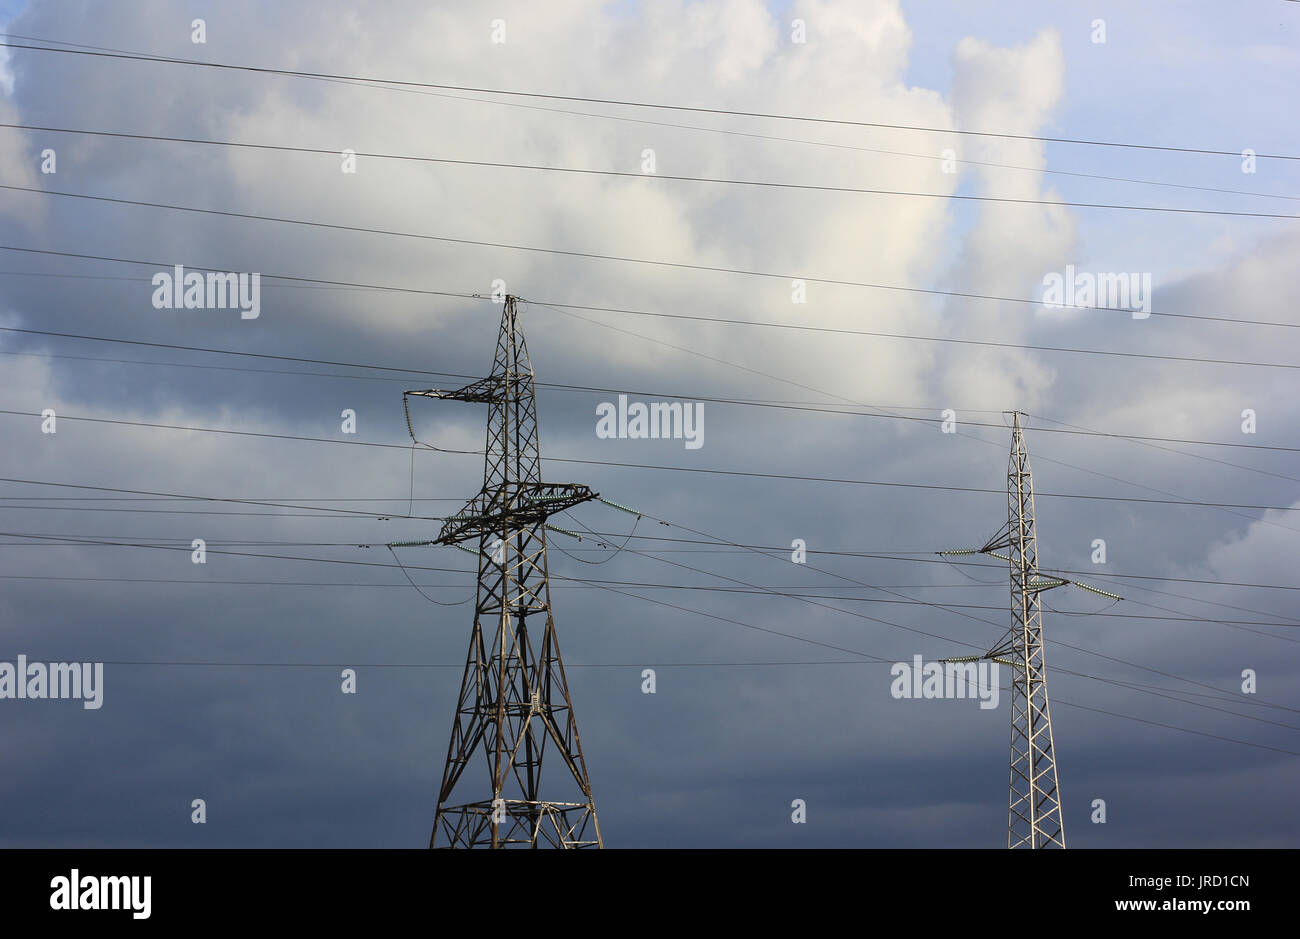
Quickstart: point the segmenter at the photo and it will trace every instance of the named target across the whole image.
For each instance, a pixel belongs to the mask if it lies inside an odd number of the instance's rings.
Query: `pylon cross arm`
[[[504,401],[506,397],[506,384],[503,376],[495,375],[474,381],[460,389],[452,390],[430,389],[406,391],[408,396],[421,396],[447,400],[455,400],[478,403],[492,403]]]
[[[577,484],[523,483],[509,488],[486,491],[476,496],[460,512],[446,520],[437,539],[439,543],[448,544],[502,531],[504,528],[543,523],[548,517],[599,497],[588,486]]]

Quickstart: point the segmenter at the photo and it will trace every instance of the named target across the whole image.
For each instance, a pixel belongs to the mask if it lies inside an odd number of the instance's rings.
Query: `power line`
[[[354,151],[355,157],[404,162],[555,173],[568,175],[724,185],[776,190],[936,199],[988,203],[1064,207],[1160,213],[1291,220],[1300,218],[1300,214],[1256,212],[1187,207],[1069,201],[1060,199],[1041,199],[810,184],[777,181],[635,172],[601,169],[361,151]],[[0,128],[78,135],[178,143],[266,151],[339,156],[337,149],[141,134],[95,131],[13,123],[0,123]],[[17,186],[2,186],[11,190],[145,205],[151,204]]]
[[[61,575],[2,574],[0,580],[210,586],[325,587],[408,590],[408,583],[258,580],[98,577]],[[1281,623],[1257,620],[1215,621],[1193,616],[1164,616],[1126,613],[1052,610],[1059,614],[1068,615],[1160,621],[1238,625],[1253,625],[1300,628],[1300,623]],[[693,591],[746,594],[761,594],[767,591],[711,586],[612,581],[606,583],[636,586],[645,589],[685,589]],[[218,542],[209,540],[208,544],[231,546],[314,546],[356,547],[355,543],[344,542],[324,543],[296,542]],[[867,602],[903,605],[932,605],[930,601],[808,594],[818,599],[839,599],[854,602]],[[596,589],[597,584],[578,583],[585,578],[570,578],[553,575],[555,579],[576,582],[557,585],[552,589]],[[1000,611],[1005,610],[1005,605],[974,604],[945,602],[946,607]],[[879,586],[899,588],[962,587],[962,584],[888,584]],[[440,584],[418,583],[424,589],[464,589],[464,584]],[[53,542],[34,546],[62,547],[66,545]],[[818,589],[836,589],[831,586]],[[791,590],[796,588],[770,588]]]
[[[350,660],[335,663],[305,662],[158,660],[114,660],[101,663],[118,667],[155,667],[324,669],[359,668],[388,669],[463,669],[463,664],[422,663],[406,662],[361,662]],[[566,669],[643,668],[649,663],[658,668],[810,667],[816,666],[871,665],[894,664],[887,660],[862,658],[840,660],[739,662],[666,662],[648,658],[644,661],[632,663],[566,663]],[[1299,752],[1149,720],[1131,715],[1076,704],[1055,698],[1061,706],[1076,707],[1113,717],[1250,747],[1299,756]],[[1098,678],[1097,680],[1138,690],[1123,682]],[[1222,711],[1245,719],[1251,716]],[[1194,703],[1171,697],[1170,699],[1186,704]],[[1096,678],[1075,672],[1079,677]],[[1273,725],[1278,722],[1262,721]]]
[[[234,502],[253,505],[282,506],[282,501],[242,499],[193,495],[169,495],[147,491],[10,478],[0,478],[0,482],[6,482],[67,488],[85,488],[101,491],[139,493],[158,498],[148,501],[191,500]],[[1218,581],[1205,579],[1181,578],[1157,575],[1121,574],[1107,572],[1052,569],[1049,573],[1064,573],[1088,575],[1102,580],[1115,578],[1193,583],[1205,585],[1291,590],[1300,589],[1293,585],[1284,585]],[[993,565],[918,557],[904,557],[881,553],[819,549],[808,549],[808,554],[878,559],[916,563],[940,563],[952,566],[968,566],[997,569],[998,565]],[[717,538],[711,541],[668,538],[664,536],[629,535],[628,538],[696,544],[718,544]],[[348,517],[373,517],[372,513],[349,510],[340,510],[299,504],[290,507],[308,508],[321,513],[342,512]],[[735,543],[732,547],[748,551],[769,551],[783,554],[788,550],[783,546],[767,546]],[[398,502],[405,501],[405,496],[389,499],[370,499],[304,500],[309,501],[345,501],[354,502],[371,501]],[[22,497],[0,495],[0,500],[20,498],[40,499],[55,498],[42,496]],[[387,516],[429,520],[441,520],[437,517],[416,516]],[[419,501],[466,501],[462,499],[422,499]],[[79,506],[67,508],[72,511],[96,511]],[[1172,595],[1195,602],[1212,602],[1178,595]],[[592,530],[591,534],[604,537],[614,535]],[[94,497],[64,497],[74,501]],[[304,517],[330,517],[327,515],[309,514]],[[127,511],[150,511],[139,509],[128,509]],[[11,506],[0,506],[0,508],[18,508]],[[1120,615],[1116,614],[1092,614],[1097,615]]]
[[[1094,613],[1074,611],[1057,611],[1067,615],[1086,616],[1113,616],[1126,618],[1147,619],[1145,618],[1183,620],[1211,624],[1224,625],[1246,632],[1277,639],[1275,634],[1244,628],[1251,625],[1265,625],[1279,627],[1284,627],[1292,625],[1284,622],[1264,622],[1252,621],[1244,623],[1237,620],[1215,619],[1180,615],[1173,617],[1154,617],[1102,612]],[[995,567],[995,565],[977,564],[966,562],[958,562],[947,559],[940,560],[931,558],[905,557],[880,553],[846,552],[831,552],[808,549],[810,554],[829,554],[845,556],[873,558],[887,560],[926,563],[943,563],[956,568],[961,566],[984,567]],[[1147,587],[1139,587],[1140,590],[1161,593],[1191,602],[1219,606],[1236,610],[1274,617],[1279,620],[1284,619],[1281,615],[1268,612],[1255,610],[1162,591],[1154,591]],[[759,552],[772,551],[770,557],[783,556],[787,549],[752,545],[743,545],[725,541],[747,551]],[[696,542],[690,539],[676,539],[659,536],[637,536],[635,537],[675,542],[700,543],[718,543],[716,538],[711,542]],[[866,587],[873,586],[822,568],[809,568]],[[1153,605],[1130,599],[1132,602],[1168,613],[1182,614],[1183,611]],[[1092,578],[1106,581],[1106,576],[1092,571],[1084,572],[1074,572],[1069,573],[1086,573]],[[942,609],[952,611],[963,604],[945,604]],[[1224,586],[1231,584],[1212,581],[1203,581],[1203,583]],[[1163,579],[1155,576],[1143,576],[1144,580],[1158,580]],[[1044,572],[1049,575],[1056,575],[1058,571],[1053,570]],[[980,582],[984,586],[994,586],[997,584]],[[1300,589],[1287,586],[1279,589]],[[604,535],[608,533],[593,532],[593,534]],[[1240,584],[1240,586],[1265,586],[1253,585]]]
[[[1003,296],[836,279],[806,275],[753,270],[541,247],[341,224],[138,200],[122,200],[84,194],[61,193],[50,190],[32,189],[33,194],[56,195],[200,214],[352,232],[585,259],[784,280],[801,280],[811,283],[1040,306],[1041,299]],[[548,304],[567,308],[648,315],[745,325],[752,325],[893,338],[913,338],[894,334],[738,320],[717,319],[685,314],[657,314],[646,311],[556,303]],[[488,299],[481,295],[436,291],[263,273],[262,277],[275,280],[471,299]],[[1147,315],[1245,325],[1300,328],[1300,324],[1274,321],[1247,320],[1198,314],[1179,314],[1163,311],[1152,311]],[[169,268],[174,263],[120,258],[0,245],[0,249]],[[1060,305],[1060,309],[1133,314],[1132,308],[1100,306]],[[1166,356],[1134,355],[1129,357],[1150,358],[1178,358]],[[202,265],[187,265],[195,269],[216,270]],[[1044,347],[1050,351],[1078,351]]]
[[[264,438],[384,448],[389,449],[410,450],[410,445],[306,436],[264,432],[245,431],[233,429],[208,428],[118,419],[82,417],[68,415],[59,415],[60,420],[79,421],[115,425],[131,426]],[[0,409],[0,414],[15,416],[41,416],[30,412]],[[483,451],[460,450],[438,447],[439,452],[462,454],[481,454]]]
[[[774,375],[690,349],[664,342],[660,340],[584,317],[578,314],[556,309],[564,315],[629,335],[679,351],[788,384],[829,397],[837,398],[850,404],[861,404],[852,399]],[[1050,460],[1073,469],[1137,487],[1144,490],[1183,500],[1183,495],[1165,490],[1130,482],[1120,477],[1087,469],[1064,461]],[[996,443],[958,429],[957,435],[996,447]],[[1258,521],[1262,524],[1295,532],[1300,531],[1265,518]],[[1242,513],[1229,509],[1220,510],[1247,519]]]
[[[920,422],[929,424],[942,423],[942,418],[851,410],[835,405],[820,405],[809,402],[774,401],[714,395],[535,381],[536,386],[552,390],[614,394],[619,393],[760,408]],[[210,354],[259,358],[343,367],[390,371],[409,376],[426,376],[468,379],[474,377],[467,374],[265,353],[195,346],[1,326],[0,331],[59,338],[134,345]],[[1066,424],[1061,427],[1039,427],[1034,432],[1073,436],[1096,437],[1217,447],[1300,453],[1300,448],[1257,444],[1106,432]],[[231,370],[278,374],[333,377],[327,373],[248,369],[237,369],[232,365]],[[154,364],[181,367],[217,367],[186,363],[135,362],[128,360],[94,359],[129,364]],[[867,405],[871,407],[904,410],[941,410],[931,407],[888,405]],[[1004,429],[1004,424],[963,420],[965,426]],[[994,413],[995,409],[979,409],[964,407],[957,410],[968,413]],[[1194,458],[1198,455],[1171,450],[1167,452]],[[1237,464],[1226,464],[1236,468],[1264,472]],[[1062,423],[1039,415],[1031,415],[1040,420]],[[13,354],[58,355],[49,353],[19,353]],[[396,377],[391,381],[404,381],[408,379]],[[369,378],[348,375],[343,377]]]
[[[1003,565],[938,559],[933,557],[908,557],[909,552],[873,552],[844,549],[820,549],[809,547],[805,551],[809,555],[873,559],[905,562],[975,567],[999,571],[1004,570]],[[1050,568],[1041,570],[1047,575],[1072,574],[1098,577],[1166,581],[1222,586],[1300,590],[1300,586],[1221,581],[1205,579],[1180,578],[1157,575],[1121,574],[1105,571]],[[733,543],[716,539],[686,539],[655,535],[636,535],[636,539],[701,545],[722,544],[745,551],[765,551],[787,556],[791,550],[788,546]],[[609,537],[617,536],[617,533],[596,531],[591,534]],[[1001,580],[997,585],[1006,586]],[[929,556],[935,552],[923,552]]]
[[[176,499],[190,501],[215,502],[309,510],[321,514],[315,517],[330,515],[346,517],[374,517],[377,513],[350,509],[223,497],[217,497],[174,493],[150,490],[141,490],[100,486],[6,477],[0,477],[0,482],[61,488],[83,489],[94,491],[123,493],[147,496],[163,496]],[[443,521],[443,517],[407,515],[393,515],[389,513],[378,513],[390,517],[397,517],[428,521]]]
[[[1128,579],[1261,589],[1300,590],[1300,586],[1256,583],[1175,577],[1164,575],[1121,574],[1110,572],[1088,571],[1051,568],[1042,570],[1045,575],[1070,574],[1087,575],[1099,580]],[[8,543],[8,546],[53,547],[83,544],[118,546],[123,542],[142,543],[158,543],[169,539],[159,536],[125,535],[121,536],[42,533],[31,535],[24,533],[9,533],[18,537],[38,537],[45,540],[39,543],[25,542]],[[1000,565],[953,561],[941,561],[930,558],[847,551],[832,551],[807,548],[807,554],[907,562],[969,566],[1001,571]],[[323,547],[359,547],[359,541],[308,542],[267,539],[239,541],[223,541],[208,539],[207,543],[234,546],[300,546]],[[1067,615],[1076,615],[1199,622],[1239,622],[1235,621],[1208,621],[1201,617],[1184,616],[1164,617],[1118,613],[1056,610]],[[733,592],[731,588],[724,588],[693,585],[635,582],[624,582],[625,586]],[[772,552],[775,556],[789,554],[789,548],[736,543],[734,553]],[[885,585],[854,583],[864,588],[897,587],[933,588],[973,586],[968,584],[901,584]],[[681,541],[687,539],[671,539],[660,537],[589,531],[592,536]],[[631,553],[648,557],[670,552],[653,549],[636,550],[623,548]],[[978,609],[1003,610],[1003,605],[946,604]],[[1298,624],[1245,621],[1243,625],[1268,625],[1289,626]],[[1172,595],[1193,602],[1212,603],[1201,598]],[[798,587],[761,587],[760,590],[794,590]],[[934,606],[933,601],[909,600],[905,602]],[[840,574],[814,567],[811,570],[836,576]],[[190,537],[171,539],[188,545]],[[1000,580],[984,586],[1005,586]],[[813,589],[853,589],[829,587],[824,585]],[[702,542],[690,543],[721,544],[716,541]],[[895,601],[873,600],[872,602],[901,602]],[[196,583],[212,583],[212,581],[192,581]],[[280,583],[268,580],[267,585]],[[187,498],[196,499],[205,497],[192,496]],[[464,502],[468,500],[439,500]],[[69,539],[62,544],[58,539]],[[844,599],[869,599],[845,597]],[[254,583],[246,580],[238,583]]]
[[[1107,679],[1097,676],[1087,675],[1083,673],[1057,666],[1057,670],[1075,675],[1122,686],[1129,687],[1133,690],[1142,690],[1139,688],[1134,688],[1135,683],[1123,682],[1112,679]],[[687,612],[695,612],[687,608],[641,596],[612,588],[606,588],[615,593],[652,603],[670,607]],[[1169,677],[1199,685],[1213,690],[1222,694],[1221,690],[1190,679],[1180,678],[1180,676],[1172,675],[1132,663],[1124,662],[1124,664],[1129,664],[1139,668]],[[1191,733],[1214,737],[1215,735],[1184,728],[1176,727],[1172,725],[1163,725],[1157,724],[1157,726],[1164,726],[1170,729],[1180,730]],[[1284,709],[1285,710],[1298,710],[1270,704],[1266,702],[1250,702],[1260,706],[1266,706]],[[1258,719],[1251,715],[1245,715],[1235,712],[1225,712],[1244,719],[1253,720]],[[1185,704],[1190,703],[1195,704],[1195,702],[1182,701],[1181,699],[1173,698],[1168,695],[1160,695],[1163,697],[1170,697],[1171,700],[1175,700]],[[1111,712],[1103,711],[1099,713],[1111,714],[1113,716],[1121,717],[1126,716]],[[1144,723],[1155,724],[1156,722],[1149,721],[1139,718],[1133,718]],[[1080,649],[1077,647],[1067,645],[1068,648],[1076,649],[1078,651],[1089,652],[1089,650]],[[1275,724],[1290,727],[1290,725],[1281,725],[1276,722],[1259,719],[1266,723]],[[1122,662],[1125,660],[1114,659],[1107,656],[1101,656],[1105,658],[1111,658],[1112,661],[1118,661]],[[1071,706],[1077,706],[1072,705],[1068,702],[1059,702]],[[736,622],[740,625],[747,625],[738,621],[731,621]],[[1220,697],[1216,700],[1231,700]],[[1265,747],[1267,749],[1275,749],[1277,748]],[[1184,692],[1187,694],[1193,694],[1190,692]],[[1222,710],[1215,707],[1214,710]],[[1238,743],[1244,741],[1234,741]],[[1285,753],[1290,751],[1281,751]]]
[[[57,48],[4,41],[0,41],[0,47],[62,54],[176,65],[303,78],[372,83],[397,87],[411,87],[641,108],[756,118],[781,121],[995,138],[1098,147],[1240,157],[1240,151],[1034,135],[877,122],[695,106],[481,87],[452,84],[378,78],[303,70],[295,70],[204,61],[146,54]],[[1300,160],[1300,156],[1258,152],[1256,159]]]
[[[1247,468],[1247,470],[1250,470],[1254,472],[1263,472],[1261,471],[1252,470],[1252,468],[1242,467],[1243,468]],[[1270,473],[1270,475],[1275,475],[1276,477],[1279,473]],[[1053,350],[1056,351],[1064,351],[1062,350]],[[1229,464],[1230,467],[1233,464]]]
[[[926,484],[789,474],[766,473],[698,467],[680,467],[637,463],[554,457],[545,457],[548,461],[557,463],[611,466],[615,467],[767,479],[776,479],[850,485],[877,486],[892,488],[936,490],[985,494],[1001,492],[997,490],[978,487]],[[1186,500],[1156,499],[1071,493],[1039,492],[1038,497],[1120,502],[1142,504],[1182,505],[1212,508],[1233,508],[1272,511],[1300,511],[1300,507],[1284,506],[1271,506]]]
[[[548,462],[739,477],[825,483],[985,494],[1001,492],[990,488],[816,476],[701,467],[686,467],[602,460],[556,457],[544,457]],[[58,417],[63,420],[203,433],[229,434],[320,443],[407,450],[410,446],[370,441],[356,441],[201,427],[193,425],[177,425],[120,419],[84,417],[64,414]],[[1300,511],[1300,507],[1233,503],[1172,499],[1158,499],[1074,493],[1040,492],[1039,497],[1113,502],[1191,506],[1206,508],[1231,508],[1286,512]],[[40,413],[0,409],[0,413],[13,416],[40,417]],[[436,448],[442,452],[464,455],[481,455],[482,451]],[[283,505],[276,507],[305,508],[300,505]],[[0,481],[20,481],[1,478]],[[374,513],[351,512],[362,515]]]
[[[1110,656],[1057,640],[1056,644],[1082,653],[1102,658],[1170,678],[1192,684],[1222,693],[1222,690],[1208,684],[1160,670],[1131,661]],[[651,515],[642,513],[661,524],[675,528],[735,547],[742,546],[737,543],[721,537]],[[886,621],[880,620],[832,607],[828,607],[849,614],[911,631],[916,631],[908,627]],[[806,570],[812,570],[838,577],[852,582],[853,578],[807,565],[803,565]],[[960,616],[997,627],[999,625],[972,615],[958,612]],[[717,577],[728,580],[733,579],[711,571],[704,571],[697,568],[688,568],[705,575]],[[1273,707],[1300,713],[1300,709],[1288,707],[1284,705],[1273,704],[1269,702],[1261,702]],[[933,604],[935,609],[954,612],[941,604]],[[949,639],[959,645],[974,646],[970,643],[962,641]],[[674,562],[665,562],[681,567],[688,567]],[[763,558],[773,559],[771,555],[760,554]],[[872,586],[858,581],[853,581],[863,586]],[[826,604],[815,604],[821,606]]]
[[[858,651],[779,631],[695,610],[669,603],[628,593],[598,582],[582,579],[586,582],[595,584],[613,592],[691,613],[734,623],[746,628],[814,644],[859,656],[878,658]],[[353,561],[342,559],[308,558],[285,555],[273,555],[215,549],[208,553],[216,554],[247,557],[268,558],[326,563],[347,564],[359,566],[392,568],[397,565],[375,562]],[[1129,665],[1167,677],[1197,685],[1221,693],[1222,690],[1201,682],[1164,672],[1121,659],[1062,643],[1057,643],[1073,649],[1123,664]],[[826,607],[852,616],[941,639],[961,645],[977,648],[969,643],[927,633],[896,623],[833,607]],[[162,545],[135,544],[119,542],[99,542],[116,544],[123,547],[140,547],[165,550],[188,551],[188,547],[177,547]],[[454,569],[407,566],[412,570],[447,571],[462,573],[474,572]],[[1260,701],[1259,704],[1280,708],[1286,710],[1300,710]],[[727,579],[731,579],[715,573],[696,569],[698,573]],[[22,533],[0,532],[0,535],[16,536]],[[658,520],[673,527],[683,527],[676,524]],[[45,536],[28,534],[24,537],[40,538]],[[814,605],[823,606],[828,605],[812,601]],[[939,610],[944,607],[935,605]],[[693,532],[693,529],[684,529]]]
[[[83,356],[57,353],[10,350],[0,350],[0,354],[17,356],[66,360],[102,362],[108,364],[186,368],[209,370],[230,371],[251,374],[278,375],[398,383],[406,383],[409,379],[397,377],[376,376],[283,369],[264,369],[236,366],[153,360],[130,360],[96,356]]]
[[[762,376],[852,404],[861,404],[852,399],[784,378],[680,346],[584,317],[578,314],[556,309],[563,315],[632,336],[688,354]],[[1186,498],[1180,494],[1131,482],[1120,477],[1087,469],[1064,461],[1050,460],[1073,469],[1137,487],[1144,490],[1179,499]],[[998,445],[979,436],[958,429],[957,435],[978,441],[990,447]],[[1260,524],[1296,532],[1300,531],[1266,518],[1257,520]],[[1219,510],[1243,518],[1248,517],[1239,512],[1225,508]]]
[[[1148,593],[1152,593],[1230,610],[1274,617],[1280,620],[1285,619],[1285,615],[1256,609],[1199,598],[1157,589],[1146,585],[1129,585],[1129,589],[1134,589]],[[1143,602],[1130,597],[1129,602],[1152,609],[1173,613],[1182,613],[1182,611]],[[1103,583],[1113,583],[1107,574],[1091,574],[1092,579],[1099,580]]]
[[[606,121],[669,128],[759,140],[782,142],[824,148],[904,157],[932,162],[945,160],[944,156],[931,153],[916,153],[776,135],[765,134],[676,122],[660,121],[614,114],[526,104],[519,102],[376,84],[369,81],[321,78],[322,82],[396,92],[492,106],[584,117]],[[1215,193],[1300,201],[1300,196],[1296,196],[1175,183],[1167,181],[1100,174],[968,159],[953,159],[956,164],[1016,170],[1040,175],[1045,174]],[[134,54],[132,50],[80,44],[9,33],[10,38],[103,51]]]
[[[319,519],[331,521],[356,520],[361,516],[319,514],[311,512],[245,512],[225,510],[200,511],[196,510],[131,508],[114,508],[71,506],[60,506],[0,505],[0,509],[32,511],[54,511],[175,515],[196,516],[272,518],[296,518]],[[406,518],[411,517],[404,515],[388,516],[366,515],[369,519],[387,520],[394,518]]]

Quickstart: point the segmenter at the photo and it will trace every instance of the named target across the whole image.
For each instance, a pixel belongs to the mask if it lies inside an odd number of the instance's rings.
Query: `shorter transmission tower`
[[[1065,841],[1046,677],[1045,652],[1040,593],[1069,583],[1117,601],[1119,596],[1079,582],[1041,574],[1038,568],[1032,474],[1019,411],[1012,413],[1012,442],[1007,475],[1008,523],[981,548],[940,551],[940,556],[985,554],[1009,563],[1011,625],[1004,637],[982,656],[947,659],[954,662],[989,659],[1012,669],[1010,773],[1007,848],[1065,847]]]
[[[1032,475],[1019,412],[1014,412],[1012,444],[1008,472],[1008,523],[1004,539],[986,546],[986,552],[1005,547],[1010,553],[1011,624],[1006,642],[992,650],[992,655],[1007,655],[1012,663],[1010,795],[1007,848],[1065,846],[1065,842],[1047,686],[1040,592],[1061,585],[1061,581],[1043,579],[1038,574]]]

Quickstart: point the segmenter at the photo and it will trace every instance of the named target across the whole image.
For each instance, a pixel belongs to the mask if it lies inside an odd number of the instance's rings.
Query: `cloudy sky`
[[[965,700],[894,700],[887,663],[982,653],[1008,628],[1007,571],[994,559],[944,563],[932,552],[981,545],[1006,522],[1007,411],[1024,411],[1036,489],[1040,564],[1123,596],[1119,602],[1069,586],[1044,594],[1052,714],[1067,837],[1071,847],[1298,846],[1300,829],[1289,803],[1300,778],[1300,657],[1293,555],[1300,530],[1294,281],[1300,249],[1300,131],[1295,116],[1300,8],[1291,3],[911,2],[377,2],[0,2],[5,42],[337,75],[333,80],[6,47],[0,64],[0,605],[0,661],[104,662],[103,704],[0,699],[0,845],[421,847],[428,840],[473,610],[474,590],[473,558],[446,546],[397,549],[424,594],[410,586],[385,543],[426,538],[482,484],[481,456],[410,449],[400,393],[488,372],[501,309],[483,296],[502,280],[520,307],[538,383],[537,396],[547,480],[584,483],[646,518],[590,503],[554,520],[602,536],[551,541],[554,610],[602,830],[609,847],[998,847],[1005,844],[1010,711]],[[259,316],[228,309],[156,309],[151,278],[174,265],[262,274]],[[596,407],[618,395],[703,403],[703,442],[598,438]],[[1151,314],[1042,307],[1045,277],[1068,272],[1149,276]],[[419,439],[453,451],[482,449],[483,407],[416,400],[411,413]],[[697,111],[597,103],[586,99],[680,105]],[[357,694],[340,693],[346,667],[357,670]],[[808,564],[791,563],[793,540],[807,542]]]

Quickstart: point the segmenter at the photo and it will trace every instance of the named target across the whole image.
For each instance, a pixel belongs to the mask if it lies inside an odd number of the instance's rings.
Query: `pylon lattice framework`
[[[478,579],[473,627],[429,847],[603,847],[552,614],[546,552],[546,518],[598,496],[584,485],[542,483],[532,367],[518,320],[516,297],[505,298],[492,374],[455,391],[417,390],[408,395],[488,404],[489,408],[483,489],[460,512],[445,521],[436,543],[453,544],[468,541],[478,545]],[[480,749],[486,761],[486,784],[473,801],[453,802],[453,795],[465,792],[471,778],[461,778]],[[548,794],[568,793],[568,802],[542,799],[542,763],[548,749],[564,766],[560,780],[548,776]]]
[[[1013,437],[1008,468],[1008,523],[1003,538],[986,543],[982,553],[1007,548],[1010,562],[1011,625],[1006,638],[986,656],[1007,662],[1012,668],[1010,771],[1008,829],[1008,848],[1065,847],[1065,842],[1047,687],[1040,592],[1065,584],[1061,579],[1040,576],[1037,563],[1036,536],[1032,475],[1019,412],[1013,413]]]

